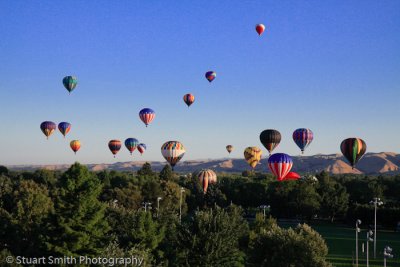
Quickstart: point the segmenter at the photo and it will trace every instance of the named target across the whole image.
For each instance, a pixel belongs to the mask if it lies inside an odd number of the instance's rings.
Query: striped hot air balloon
[[[161,148],[161,152],[164,158],[168,161],[172,168],[173,170],[175,165],[179,162],[184,155],[186,151],[183,145],[183,144],[178,141],[168,141],[163,144]]]
[[[71,124],[67,122],[60,122],[58,125],[58,127],[59,131],[63,134],[64,138],[65,138],[65,137],[69,132],[71,128]]]
[[[366,144],[362,139],[358,138],[348,138],[344,140],[343,140],[340,146],[341,150],[341,151],[352,167],[354,169],[355,166],[365,153],[367,148]]]
[[[67,76],[63,78],[63,82],[62,80],[64,86],[69,92],[70,93],[74,90],[77,84],[77,80],[76,77],[72,76]]]
[[[149,108],[145,108],[141,110],[140,109],[139,115],[140,119],[145,123],[146,127],[152,122],[155,117],[155,111]]]
[[[186,103],[189,108],[194,102],[195,98],[193,94],[187,94],[183,96],[183,99],[185,103]]]
[[[142,155],[147,148],[145,144],[141,143],[139,144],[138,144],[137,148],[140,154]]]
[[[137,147],[137,146],[139,143],[139,141],[135,138],[127,138],[125,141],[125,145],[128,150],[130,153],[131,156],[132,154]]]
[[[51,134],[55,131],[57,127],[55,123],[51,121],[45,121],[41,123],[40,128],[43,133],[46,137],[48,139]]]
[[[206,194],[207,190],[209,184],[213,184],[217,182],[217,176],[213,170],[209,169],[203,169],[205,170],[201,170],[197,175],[197,177],[202,185],[204,194]]]
[[[296,129],[293,133],[293,139],[294,141],[301,150],[302,154],[304,153],[305,148],[307,148],[309,146],[313,139],[313,132],[309,129],[303,128],[299,128],[301,129]]]
[[[80,141],[78,140],[73,140],[70,142],[70,146],[71,148],[74,152],[76,155],[76,152],[80,149],[81,145]]]
[[[262,154],[262,150],[260,148],[256,147],[247,147],[244,151],[244,157],[248,164],[254,169],[261,159]]]
[[[285,177],[290,171],[293,165],[293,163],[292,158],[288,155],[284,153],[275,153],[269,157],[268,162],[269,167],[273,174],[277,177],[278,181],[282,181]]]
[[[108,146],[110,150],[114,156],[114,159],[116,154],[117,154],[121,147],[121,141],[119,140],[110,140],[108,144]]]

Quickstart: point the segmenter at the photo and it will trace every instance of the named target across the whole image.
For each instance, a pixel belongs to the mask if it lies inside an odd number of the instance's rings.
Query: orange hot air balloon
[[[121,147],[121,141],[119,140],[110,140],[108,144],[108,146],[110,150],[114,156],[114,159],[116,154],[117,154]]]
[[[70,146],[71,148],[74,152],[76,155],[76,152],[80,149],[81,145],[80,141],[78,140],[73,140],[70,142]]]
[[[195,99],[194,95],[189,93],[189,94],[184,95],[183,98],[184,102],[186,103],[188,107],[194,103]]]

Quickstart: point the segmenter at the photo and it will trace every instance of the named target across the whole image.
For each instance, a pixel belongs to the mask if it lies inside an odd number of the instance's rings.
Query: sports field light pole
[[[370,237],[374,235],[373,231],[371,230],[370,229],[367,233],[366,248],[366,266],[369,267],[369,242],[371,242],[374,240]]]
[[[263,215],[265,221],[266,213],[266,209],[269,209],[270,207],[270,205],[262,205],[258,207],[262,209],[263,209]]]
[[[356,222],[356,267],[358,267],[358,234],[360,231],[359,225],[361,224],[361,220],[358,219]]]
[[[181,223],[182,211],[182,195],[185,191],[186,190],[182,187],[181,186],[180,193],[180,206],[179,219]]]
[[[162,201],[162,198],[161,197],[157,197],[157,219],[159,215],[159,203],[161,199]]]
[[[391,254],[392,252],[392,248],[391,248],[388,246],[387,245],[384,249],[384,267],[386,267],[386,259],[389,258],[393,258],[393,255]]]
[[[147,206],[149,206],[153,203],[149,202],[142,202],[143,207],[144,205],[145,212],[147,212]]]
[[[370,201],[371,202],[369,203],[374,205],[374,260],[376,257],[376,241],[377,231],[376,227],[377,223],[377,207],[381,205],[383,205],[383,203],[380,199],[375,197],[374,199]]]

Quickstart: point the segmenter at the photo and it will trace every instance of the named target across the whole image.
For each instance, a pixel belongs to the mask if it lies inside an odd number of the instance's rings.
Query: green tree
[[[331,266],[325,259],[328,252],[327,246],[323,238],[315,231],[307,225],[299,225],[294,229],[290,228],[286,229],[281,228],[275,224],[268,231],[264,231],[254,236],[249,245],[250,248],[248,266],[261,267],[289,267],[293,266],[300,267],[326,267]]]
[[[232,205],[227,211],[217,207],[206,211],[199,211],[195,213],[193,219],[183,224],[178,234],[179,240],[179,248],[180,254],[176,256],[179,262],[173,265],[186,266],[244,266],[244,254],[240,248],[240,240],[246,237],[248,233],[248,227],[247,223],[243,218],[240,210]]]
[[[146,162],[142,167],[142,168],[137,171],[137,174],[140,176],[154,176],[155,174],[152,169],[150,163]]]
[[[50,240],[48,244],[52,251],[61,255],[76,256],[80,255],[97,256],[104,246],[103,239],[108,230],[108,225],[104,217],[106,205],[97,200],[102,190],[102,185],[95,175],[88,171],[87,167],[83,166],[78,163],[74,163],[62,176],[60,182],[60,192],[55,204],[54,223],[54,228]]]
[[[174,174],[172,170],[172,169],[169,164],[166,164],[162,170],[161,169],[160,175],[160,179],[166,181],[174,181],[175,179]]]

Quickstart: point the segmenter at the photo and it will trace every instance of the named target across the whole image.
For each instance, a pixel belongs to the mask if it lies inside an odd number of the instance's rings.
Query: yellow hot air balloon
[[[262,154],[262,150],[260,148],[256,147],[247,147],[244,151],[244,157],[248,164],[254,169],[261,159]]]

